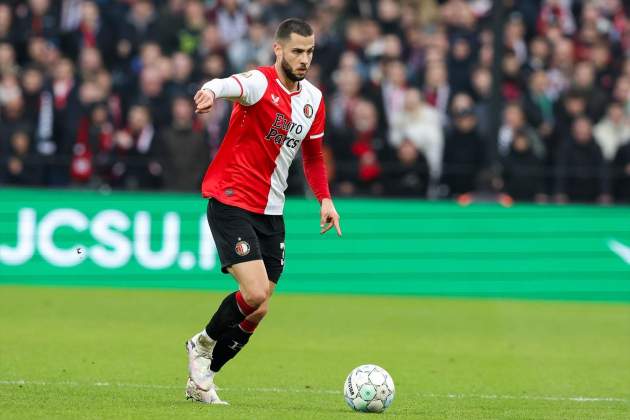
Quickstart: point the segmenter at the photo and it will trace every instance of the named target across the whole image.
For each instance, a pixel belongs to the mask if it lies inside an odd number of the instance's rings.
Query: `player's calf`
[[[224,333],[219,339],[214,347],[212,355],[212,361],[210,366],[210,370],[215,373],[220,371],[220,370],[225,364],[239,353],[248,342],[258,325],[259,324],[246,319],[236,326],[228,329]]]

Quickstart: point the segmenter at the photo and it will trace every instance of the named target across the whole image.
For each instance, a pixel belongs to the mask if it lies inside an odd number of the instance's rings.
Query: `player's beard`
[[[306,72],[302,75],[298,75],[294,73],[292,68],[287,61],[283,58],[282,58],[281,62],[281,66],[284,72],[288,79],[294,82],[297,82],[302,80],[305,78]]]

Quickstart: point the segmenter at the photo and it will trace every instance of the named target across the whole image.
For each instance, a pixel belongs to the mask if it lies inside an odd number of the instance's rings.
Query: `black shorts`
[[[240,208],[224,204],[211,197],[208,203],[207,218],[219,256],[222,266],[222,273],[228,273],[227,268],[238,263],[255,260],[263,260],[270,281],[277,283],[284,268],[285,230],[283,215],[266,215],[250,212]]]

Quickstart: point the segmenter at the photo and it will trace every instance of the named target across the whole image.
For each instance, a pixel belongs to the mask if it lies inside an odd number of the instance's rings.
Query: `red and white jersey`
[[[261,214],[282,215],[289,168],[303,142],[321,142],[324,136],[325,120],[325,109],[321,91],[306,80],[299,81],[298,91],[289,92],[280,81],[274,67],[270,66],[231,76],[240,86],[240,96],[236,98],[228,129],[218,153],[208,168],[202,183],[202,193],[205,198],[213,197],[223,203]]]

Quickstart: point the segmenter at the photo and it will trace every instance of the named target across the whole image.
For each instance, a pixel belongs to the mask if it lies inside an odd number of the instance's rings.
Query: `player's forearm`
[[[215,97],[216,98],[224,98],[233,99],[242,97],[243,93],[243,89],[239,81],[234,77],[228,77],[230,78],[218,79],[213,79],[202,86],[202,89],[212,91]]]
[[[331,198],[326,172],[321,144],[321,140],[307,140],[302,144],[303,152],[303,158],[304,172],[309,186],[320,203],[327,198]]]

